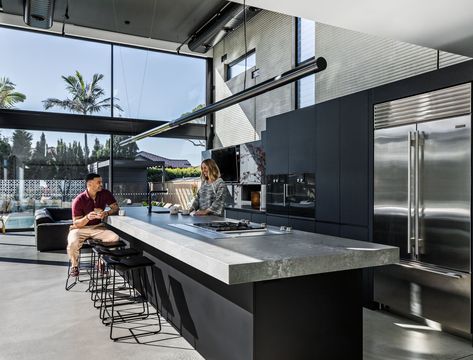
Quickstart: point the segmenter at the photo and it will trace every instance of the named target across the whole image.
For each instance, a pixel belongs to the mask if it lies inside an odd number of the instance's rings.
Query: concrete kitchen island
[[[257,235],[214,239],[179,228],[173,225],[224,220],[217,217],[201,217],[148,213],[146,208],[126,208],[127,216],[108,217],[108,225],[134,246],[140,248],[156,262],[155,272],[160,302],[159,310],[206,359],[358,359],[362,360],[362,337],[361,268],[393,264],[399,261],[399,248],[317,234],[295,231],[285,234]]]

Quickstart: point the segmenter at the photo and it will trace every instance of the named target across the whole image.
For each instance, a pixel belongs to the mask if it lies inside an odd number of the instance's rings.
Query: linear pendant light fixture
[[[157,135],[209,114],[223,109],[238,103],[288,84],[306,76],[317,73],[324,70],[327,66],[327,62],[322,56],[316,59],[313,59],[286,72],[247,89],[205,107],[199,110],[162,125],[146,131],[123,141],[118,144],[124,146],[135,142],[145,138]]]

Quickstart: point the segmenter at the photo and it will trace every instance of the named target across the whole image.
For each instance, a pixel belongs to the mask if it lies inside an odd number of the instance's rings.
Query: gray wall
[[[248,69],[246,85],[247,88],[288,70],[294,66],[295,18],[285,15],[267,11],[262,11],[249,21],[247,25],[247,50],[256,49],[256,67]],[[215,115],[215,140],[213,144],[215,148],[243,143],[260,139],[261,131],[266,129],[266,118],[275,115],[293,110],[295,106],[294,95],[294,85],[288,85],[218,112]],[[214,47],[214,65],[215,99],[217,101],[230,95],[243,90],[244,74],[241,74],[226,82],[226,65],[243,55],[245,51],[243,26],[240,26],[237,30],[231,33]],[[253,80],[250,73],[256,68],[260,70],[260,75]],[[221,57],[226,54],[227,58],[222,64]]]
[[[437,56],[437,50],[356,32],[320,23],[316,23],[315,42],[316,56],[324,56],[329,64],[326,70],[316,75],[315,88],[315,102],[319,103],[328,100],[437,69],[438,60],[440,68],[470,59],[465,57],[443,52]],[[247,23],[247,50],[256,49],[256,67],[247,70],[246,88],[291,69],[295,64],[295,19],[289,16],[263,10]],[[295,109],[295,85],[291,84],[215,113],[215,138],[213,148],[239,144],[260,139],[261,133],[266,127],[266,118]],[[214,47],[214,80],[216,101],[243,90],[244,75],[241,74],[229,81],[225,81],[226,66],[245,53],[243,26],[235,30]],[[251,73],[256,68],[260,69],[260,76],[252,80]],[[223,63],[220,59],[225,53],[227,57]]]
[[[316,104],[321,102],[406,78],[437,69],[437,50],[348,30],[320,23],[316,23],[315,37],[316,55],[325,57],[328,63],[327,69],[316,76],[315,89]],[[452,65],[461,61],[469,60],[469,58],[448,53],[440,52],[440,67]]]

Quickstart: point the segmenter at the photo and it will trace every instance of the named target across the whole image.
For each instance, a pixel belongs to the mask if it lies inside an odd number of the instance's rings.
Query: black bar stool
[[[140,255],[118,258],[108,255],[104,255],[103,260],[110,272],[105,284],[102,287],[101,316],[102,320],[105,324],[110,326],[110,338],[114,341],[133,338],[138,342],[138,337],[146,336],[159,333],[161,330],[161,323],[158,311],[151,313],[149,307],[149,300],[153,292],[156,309],[158,309],[158,296],[155,277],[153,270],[154,262],[145,256]],[[138,334],[133,333],[133,328],[129,328],[131,335],[119,336],[114,336],[113,332],[115,324],[141,319],[145,319],[154,314],[156,314],[158,321],[158,330],[152,331],[146,331],[140,330]],[[125,306],[138,303],[142,303],[142,310],[138,312],[132,311],[126,307],[121,313],[119,309]],[[146,284],[148,284],[148,270],[151,270],[151,288],[146,290]],[[123,283],[128,283],[128,287],[123,287]],[[128,291],[128,294],[121,293],[122,290]],[[122,283],[119,279],[123,279]]]
[[[74,281],[70,283],[71,274],[70,273],[72,264],[70,258],[68,264],[67,277],[65,286],[65,290],[68,291],[71,289],[79,282],[88,281],[86,280],[81,280],[80,277],[81,273],[87,272],[90,277],[90,266],[92,259],[92,253],[91,248],[93,247],[86,242],[84,242],[79,252],[78,266],[79,274],[77,277],[74,277]]]
[[[97,247],[104,249],[124,249],[127,245],[123,240],[119,240],[115,242],[103,242],[99,240],[93,239],[86,239],[86,243],[91,246],[92,250],[90,269],[91,269],[91,273],[90,280],[92,280],[96,270],[100,270],[101,269],[96,269],[95,265],[100,266],[100,262],[101,258],[100,257],[94,249]],[[89,283],[89,291],[90,289],[90,281]]]
[[[103,256],[109,255],[115,258],[127,257],[141,254],[141,251],[133,248],[112,248],[105,246],[100,245],[96,245],[92,248],[94,260],[99,259],[98,261],[103,261]],[[101,301],[101,296],[103,281],[99,285],[99,280],[100,276],[106,276],[106,272],[100,270],[105,270],[105,264],[103,264],[103,269],[101,269],[94,267],[92,271],[92,276],[90,277],[89,288],[91,295],[90,297],[94,304],[94,308],[100,308],[100,305],[97,305],[97,302]]]

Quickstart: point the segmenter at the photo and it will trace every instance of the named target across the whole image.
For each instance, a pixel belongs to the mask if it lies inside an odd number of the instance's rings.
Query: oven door
[[[315,219],[315,173],[299,173],[290,175],[289,174],[288,184],[288,192],[287,201],[289,204],[289,215]]]
[[[287,175],[268,175],[267,178],[266,206],[267,213],[274,214],[284,215],[288,215],[289,207],[287,200],[288,185],[287,182]]]

